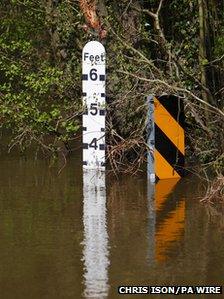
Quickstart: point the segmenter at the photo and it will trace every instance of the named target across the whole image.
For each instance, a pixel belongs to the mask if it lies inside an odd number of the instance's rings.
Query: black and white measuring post
[[[83,101],[84,110],[83,117],[83,170],[91,169],[95,169],[103,171],[105,170],[105,119],[106,115],[105,102],[105,85],[106,75],[105,71],[106,59],[105,47],[98,41],[90,41],[84,46],[82,54],[82,79]]]
[[[84,292],[85,298],[106,298],[108,294],[108,267],[109,263],[108,256],[108,237],[106,227],[106,197],[105,174],[105,119],[106,115],[105,98],[105,82],[106,76],[105,71],[106,55],[104,46],[99,41],[90,41],[84,46],[82,56],[82,78],[83,100],[84,111],[83,115],[83,200],[84,198],[83,207],[84,239],[83,257],[85,268],[84,278],[85,282],[85,290]]]

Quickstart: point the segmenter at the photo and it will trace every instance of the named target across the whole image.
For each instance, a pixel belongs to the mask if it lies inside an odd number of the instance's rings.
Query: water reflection
[[[156,220],[155,201],[155,184],[150,182],[148,179],[147,183],[147,187],[148,207],[148,215],[149,220],[148,235],[149,244],[148,259],[150,264],[152,264],[154,262],[155,256],[155,238]]]
[[[147,188],[147,179],[143,176],[122,176],[117,179],[107,176],[107,200],[105,195],[104,178],[94,177],[93,187],[86,186],[91,179],[87,176],[84,182],[84,212],[83,208],[83,191],[80,155],[69,161],[59,177],[57,168],[50,168],[46,160],[17,159],[19,158],[1,159],[0,183],[0,299],[62,299],[85,298],[102,298],[115,299],[120,297],[117,293],[117,287],[122,284],[127,285],[223,285],[224,267],[220,266],[224,263],[224,208],[222,204],[207,206],[199,202],[199,197],[203,196],[203,182],[192,177],[176,180],[158,182],[155,200],[153,188]],[[84,231],[84,245],[79,246],[83,241]],[[127,294],[124,298],[132,298]]]
[[[108,238],[106,218],[106,198],[105,175],[104,173],[92,171],[86,171],[83,175],[83,195],[84,199],[83,210],[84,236],[84,241],[83,258],[85,271],[84,278],[85,289],[84,294],[85,298],[106,298],[107,296],[109,287],[108,282],[108,271],[109,261]]]
[[[174,191],[178,184],[179,179],[168,179],[164,180],[160,180],[155,186],[148,181],[148,188],[147,192],[148,196],[149,222],[149,258],[150,262],[154,260],[158,262],[164,262],[167,258],[167,253],[172,246],[183,237],[184,232],[185,208],[185,202],[182,197],[173,197],[172,195]]]

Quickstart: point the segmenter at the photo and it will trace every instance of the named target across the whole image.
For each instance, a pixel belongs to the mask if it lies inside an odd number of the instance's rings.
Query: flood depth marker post
[[[84,46],[82,54],[82,79],[83,101],[83,105],[85,110],[83,114],[83,170],[91,169],[95,169],[103,171],[105,170],[105,114],[105,78],[106,80],[105,67],[106,55],[104,46],[99,41],[90,41]]]
[[[104,46],[100,43],[96,41],[90,41],[84,46],[82,54],[82,78],[83,100],[84,111],[83,116],[83,195],[84,199],[83,206],[84,242],[83,256],[85,268],[84,278],[85,284],[85,289],[84,293],[86,297],[97,297],[101,296],[108,297],[108,267],[109,263],[108,252],[108,236],[106,228],[106,198],[105,175],[105,119],[106,115],[105,102],[106,95],[105,94],[105,62],[106,58]]]

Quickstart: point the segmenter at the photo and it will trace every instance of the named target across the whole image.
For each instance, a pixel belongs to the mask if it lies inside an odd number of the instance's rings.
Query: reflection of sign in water
[[[175,186],[180,179],[168,179],[164,180],[161,180],[155,185],[149,183],[148,186],[149,214],[149,246],[150,260],[155,258],[157,262],[166,260],[166,253],[169,249],[174,243],[182,238],[184,230],[185,210],[185,200],[178,198],[172,198],[169,196],[174,190]]]
[[[85,298],[106,298],[108,293],[108,270],[109,262],[108,239],[106,219],[106,199],[105,176],[105,172],[98,172],[88,170],[90,171],[84,171],[83,184],[84,205],[83,208],[84,238],[84,243],[83,256],[85,271],[84,276],[85,286],[85,290],[84,294]]]
[[[83,49],[82,58],[82,78],[83,100],[84,111],[83,116],[83,169],[98,169],[105,170],[105,59],[106,59],[104,46],[100,43],[96,41],[92,41],[87,43]]]

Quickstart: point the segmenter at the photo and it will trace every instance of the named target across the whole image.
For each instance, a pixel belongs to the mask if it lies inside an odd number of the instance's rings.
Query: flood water
[[[104,177],[94,178],[86,176],[83,183],[80,154],[77,154],[75,158],[69,159],[65,168],[58,174],[59,165],[49,166],[49,162],[43,159],[35,159],[12,156],[1,158],[0,187],[0,299],[21,299],[118,298],[123,297],[116,292],[119,285],[222,285],[224,277],[224,223],[221,209],[217,212],[214,207],[209,208],[199,203],[203,182],[195,177],[187,177],[178,181],[174,180],[160,181],[156,186],[156,194],[153,186],[148,184],[144,175],[135,177],[121,176],[118,180],[111,175]],[[125,295],[124,298],[148,297],[155,298],[177,298],[171,295]],[[98,187],[94,189],[87,183],[95,179]],[[212,295],[201,295],[200,298],[210,298]],[[186,298],[196,298],[189,294]],[[211,297],[221,298],[219,294]]]

